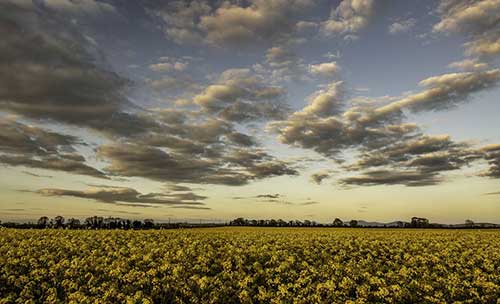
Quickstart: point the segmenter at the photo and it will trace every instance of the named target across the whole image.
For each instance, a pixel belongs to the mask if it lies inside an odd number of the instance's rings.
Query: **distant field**
[[[204,229],[133,231],[22,230],[0,229],[0,303],[67,303],[346,303],[388,302],[393,303],[448,303],[456,301],[466,303],[500,303],[500,230],[428,230],[273,228],[210,228]]]

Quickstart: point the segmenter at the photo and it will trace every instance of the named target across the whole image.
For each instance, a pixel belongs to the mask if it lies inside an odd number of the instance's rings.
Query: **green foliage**
[[[500,231],[405,230],[265,228],[227,228],[140,231],[103,230],[99,231],[73,230],[24,230],[0,229],[0,303],[446,303],[496,303],[500,296]]]

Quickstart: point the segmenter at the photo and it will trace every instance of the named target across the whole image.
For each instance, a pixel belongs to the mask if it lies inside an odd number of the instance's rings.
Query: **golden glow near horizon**
[[[495,0],[411,3],[396,1],[389,6],[375,1],[256,0],[220,2],[197,0],[186,3],[153,0],[143,4],[115,1],[29,1],[7,0],[0,3],[0,152],[0,221],[33,221],[44,215],[83,218],[94,215],[157,220],[227,221],[236,217],[313,220],[327,224],[335,218],[387,222],[421,216],[440,223],[461,223],[465,220],[500,223],[500,104],[498,100],[500,89],[498,10]]]

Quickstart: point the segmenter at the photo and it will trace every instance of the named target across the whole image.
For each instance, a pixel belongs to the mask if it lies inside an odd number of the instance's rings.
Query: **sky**
[[[500,0],[381,1],[371,0],[241,0],[219,1],[197,0],[2,0],[0,8],[0,221],[34,221],[42,216],[88,217],[94,215],[165,221],[227,221],[234,218],[331,221],[335,218],[379,221],[407,220],[416,215],[439,223],[500,222]]]

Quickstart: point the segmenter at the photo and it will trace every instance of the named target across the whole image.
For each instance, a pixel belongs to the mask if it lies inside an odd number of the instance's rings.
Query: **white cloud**
[[[156,72],[164,72],[179,71],[183,71],[187,68],[188,64],[183,62],[175,62],[171,63],[167,62],[163,62],[159,63],[153,64],[149,66],[150,69]]]
[[[478,61],[478,59],[465,59],[461,61],[454,62],[448,65],[449,68],[455,68],[461,70],[468,71],[479,70],[484,69],[488,67],[488,64],[483,62]]]
[[[356,33],[367,26],[370,18],[373,14],[374,4],[374,0],[343,0],[336,8],[331,10],[330,18],[322,23],[322,29],[325,34],[343,34]]]
[[[490,29],[497,26],[498,24],[500,12],[500,0],[482,0],[478,1],[450,0],[442,0],[439,6],[438,10],[443,16],[440,22],[433,26],[434,31],[441,32],[480,32],[486,29]]]
[[[246,6],[239,2],[222,2],[215,6],[207,1],[193,1],[189,2],[177,1],[169,2],[158,9],[152,9],[151,13],[160,16],[165,23],[164,30],[167,37],[180,44],[191,43],[207,43],[213,46],[221,47],[234,46],[253,46],[257,43],[282,41],[294,39],[293,34],[298,29],[296,25],[300,16],[310,7],[314,5],[314,0],[253,0]],[[301,23],[301,27],[307,24]]]
[[[409,19],[397,21],[391,24],[388,29],[389,33],[394,35],[407,32],[411,29],[416,25],[416,19],[412,18],[409,18]]]
[[[442,0],[437,10],[441,16],[441,20],[433,28],[433,32],[444,33],[461,33],[467,35],[471,40],[465,44],[466,54],[478,56],[494,56],[500,54],[500,28],[498,28],[500,12],[500,0],[483,0],[477,1],[453,0]]]
[[[339,67],[335,61],[331,62],[328,62],[314,65],[310,65],[309,68],[310,73],[317,75],[320,75],[326,77],[331,77],[336,76],[340,68]]]

